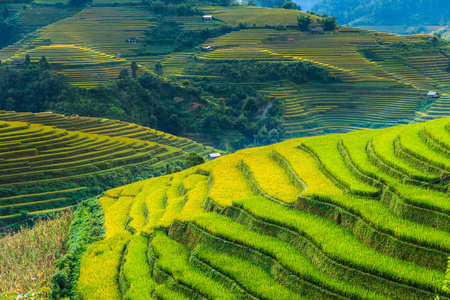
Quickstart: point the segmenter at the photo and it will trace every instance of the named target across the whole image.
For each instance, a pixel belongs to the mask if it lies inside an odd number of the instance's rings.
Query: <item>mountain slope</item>
[[[448,153],[450,149],[450,119],[446,118],[418,124],[293,140],[260,148],[247,149],[172,175],[143,181],[108,191],[99,199],[104,211],[106,235],[104,240],[90,246],[81,261],[77,292],[82,299],[120,298],[141,299],[145,297],[170,298],[217,297],[221,298],[312,299],[431,299],[435,294],[446,300],[450,295],[441,289],[450,250],[450,209],[447,190],[450,168]]]
[[[341,24],[353,24],[354,26],[363,25],[379,25],[388,26],[390,25],[415,26],[419,27],[425,25],[443,25],[449,20],[450,16],[448,13],[449,6],[448,2],[441,0],[413,1],[412,0],[404,1],[361,1],[347,0],[343,1],[327,0],[323,0],[314,5],[313,9],[321,13],[325,12],[338,17]]]
[[[113,116],[123,110],[130,116],[136,115],[116,103],[126,103],[127,98],[134,99],[150,98],[155,87],[133,85],[137,83],[120,72],[130,73],[132,59],[137,63],[137,75],[144,74],[158,66],[159,84],[171,83],[177,98],[169,97],[156,111],[169,106],[174,108],[158,117],[160,126],[170,118],[175,122],[166,122],[164,129],[174,133],[200,134],[203,140],[213,140],[218,148],[238,149],[251,145],[262,145],[289,138],[331,133],[342,133],[365,128],[376,128],[427,120],[447,115],[450,111],[447,82],[450,78],[447,68],[449,57],[449,46],[446,41],[426,35],[399,36],[343,26],[331,31],[310,30],[324,26],[324,17],[287,9],[274,9],[237,5],[224,7],[205,2],[193,8],[188,5],[164,6],[163,13],[152,6],[102,3],[86,7],[74,16],[63,19],[44,27],[22,45],[1,49],[0,55],[10,63],[29,54],[33,63],[43,55],[47,56],[53,72],[67,75],[68,83],[94,90],[88,101],[101,102],[93,95],[102,92],[115,94],[113,104],[104,106],[103,116]],[[55,97],[51,104],[58,110],[85,102],[72,100],[78,95],[90,93],[83,89]],[[25,99],[13,99],[18,93],[3,98],[2,108],[10,110],[19,108]],[[312,19],[308,29],[299,30],[297,17]],[[436,90],[442,95],[439,99],[426,99],[426,93]],[[123,83],[110,82],[105,90],[99,85],[120,76]],[[213,15],[212,22],[203,22],[202,14]],[[40,111],[50,108],[38,105],[26,105]],[[137,37],[137,43],[127,43],[127,37]],[[266,76],[254,76],[262,73],[257,68],[264,68]],[[79,108],[87,112],[92,105],[85,105]],[[117,96],[117,84],[125,91]],[[18,65],[13,68],[23,72],[24,66]],[[298,68],[295,76],[290,73],[293,68]],[[122,56],[113,58],[118,52]]]
[[[0,127],[0,222],[5,225],[24,219],[31,215],[50,213],[72,206],[87,196],[92,196],[103,190],[128,182],[159,175],[166,170],[166,164],[184,165],[184,156],[191,151],[196,151],[205,156],[215,150],[210,147],[206,148],[195,142],[129,123],[93,118],[68,118],[64,115],[0,112]]]

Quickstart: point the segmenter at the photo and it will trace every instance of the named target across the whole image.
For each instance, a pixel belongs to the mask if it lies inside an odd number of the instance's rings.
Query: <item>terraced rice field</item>
[[[182,172],[136,183],[106,192],[100,199],[105,215],[106,239],[90,246],[81,261],[78,291],[81,299],[140,299],[151,297],[166,299],[216,298],[231,299],[431,299],[436,296],[448,300],[450,293],[442,289],[450,248],[450,210],[447,186],[450,169],[450,118],[445,118],[417,124],[310,138],[294,139],[270,146],[243,150]]]
[[[144,8],[132,6],[133,7],[98,7],[86,8],[71,17],[67,17],[62,19],[42,28],[36,32],[37,36],[33,38],[33,44],[40,45],[45,42],[57,45],[79,45],[93,50],[112,55],[119,53],[123,56],[134,56],[137,52],[139,48],[139,42],[145,37],[144,33],[153,23],[151,13]],[[23,45],[19,43],[15,46],[6,47],[0,51],[0,57],[8,55],[7,58],[11,57],[11,54],[17,54],[29,49],[30,40]],[[130,44],[126,41],[128,37],[137,37],[138,43],[134,44]]]
[[[196,142],[133,124],[111,120],[92,118],[68,118],[61,115],[45,113],[41,114],[21,113],[0,111],[0,193],[0,223],[5,224],[17,219],[20,214],[35,215],[52,212],[75,205],[81,199],[92,193],[92,189],[101,188],[97,182],[100,176],[113,176],[115,172],[143,169],[165,169],[165,164],[178,160],[183,160],[187,152],[196,151],[206,156],[215,150],[210,147],[204,147]]]
[[[56,67],[53,71],[66,73],[72,84],[87,88],[115,79],[123,68],[129,68],[133,58],[141,65],[140,72],[151,70],[157,61],[161,61],[165,70],[164,76],[180,83],[186,80],[210,80],[216,85],[230,84],[219,78],[213,78],[206,72],[191,73],[186,70],[193,60],[197,66],[208,63],[219,64],[224,61],[235,60],[269,62],[310,62],[325,68],[343,82],[338,84],[315,84],[297,85],[286,82],[254,83],[254,87],[267,96],[285,99],[286,111],[283,125],[287,138],[315,135],[333,132],[343,133],[357,129],[382,127],[432,119],[450,114],[450,91],[446,84],[450,78],[445,70],[448,60],[448,47],[442,44],[439,49],[427,46],[427,35],[400,36],[355,28],[341,27],[337,31],[319,35],[309,34],[296,30],[297,16],[304,14],[295,10],[261,8],[244,6],[198,6],[198,10],[213,15],[213,22],[203,22],[200,16],[170,16],[165,19],[177,21],[182,29],[195,31],[207,28],[213,28],[225,23],[233,26],[244,22],[249,27],[207,40],[201,47],[212,46],[216,49],[211,52],[175,52],[168,55],[155,55],[166,52],[172,46],[151,44],[140,50],[155,56],[143,56],[139,53],[140,43],[145,37],[145,31],[157,24],[158,16],[150,12],[146,6],[130,5],[119,1],[116,7],[101,7],[112,3],[108,0],[96,0],[93,7],[87,7],[80,11],[55,12],[60,17],[47,21],[51,23],[13,45],[0,50],[0,59],[23,58],[27,52],[36,60],[44,53]],[[425,106],[425,94],[432,89],[440,92],[441,98]],[[396,44],[421,45],[420,54],[390,46]],[[138,38],[137,44],[129,44],[125,41],[130,35]],[[287,30],[276,30],[272,28],[280,24],[290,26]],[[314,27],[320,21],[316,16],[312,16]],[[48,8],[38,7],[31,12],[35,13]],[[120,53],[123,58],[113,59],[114,53]],[[32,10],[23,12],[29,14]]]
[[[410,122],[428,120],[450,114],[449,93],[446,84],[450,78],[446,69],[448,58],[435,49],[427,46],[424,35],[400,36],[373,32],[356,28],[341,27],[339,32],[328,32],[324,35],[306,35],[294,30],[251,29],[232,32],[217,38],[207,40],[203,46],[211,45],[216,47],[216,51],[200,54],[200,61],[220,63],[232,59],[248,61],[283,62],[299,61],[311,62],[323,67],[344,82],[337,84],[314,84],[298,86],[281,82],[265,86],[259,85],[259,91],[270,97],[285,99],[286,109],[284,127],[288,137],[322,134],[332,132],[345,132],[363,128],[375,128]],[[420,44],[425,54],[420,56],[406,50],[397,52],[390,44],[395,42]],[[424,111],[422,107],[426,93],[431,90],[439,90],[442,96]],[[373,57],[364,57],[365,53],[370,53]]]
[[[235,6],[226,7],[216,6],[200,6],[200,10],[213,16],[213,18],[217,19],[235,26],[240,22],[245,23],[250,27],[252,27],[254,22],[257,27],[263,27],[267,25],[274,26],[281,24],[285,26],[291,25],[292,26],[297,26],[297,16],[302,15],[307,16],[307,14],[293,10],[281,9],[273,9],[257,7]],[[315,16],[311,16],[312,21],[314,26],[320,18]]]
[[[111,80],[117,79],[121,70],[127,68],[131,74],[131,64],[126,60],[122,58],[116,58],[112,55],[105,54],[85,47],[72,45],[52,45],[48,46],[39,46],[29,51],[23,52],[12,57],[9,61],[16,59],[24,59],[26,54],[30,55],[31,62],[38,62],[41,57],[45,56],[50,63],[52,70],[56,73],[62,73],[67,76],[71,84],[81,86],[92,86],[107,82]],[[141,65],[138,75],[143,73]]]
[[[215,151],[213,148],[202,145],[189,139],[176,136],[146,127],[130,123],[110,119],[82,117],[67,117],[61,114],[45,113],[28,113],[0,111],[0,120],[16,122],[18,121],[57,127],[65,130],[78,131],[94,134],[103,135],[113,137],[124,137],[144,141],[155,142],[159,144],[175,147],[187,152],[192,151],[196,151],[205,155]]]

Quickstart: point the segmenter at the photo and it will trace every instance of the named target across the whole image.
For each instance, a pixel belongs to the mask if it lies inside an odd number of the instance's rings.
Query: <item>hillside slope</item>
[[[450,294],[442,289],[450,246],[450,205],[447,187],[450,170],[450,118],[445,118],[418,124],[291,140],[265,147],[242,150],[196,167],[171,175],[143,181],[107,191],[99,200],[104,211],[106,235],[104,240],[90,246],[81,261],[77,292],[81,299],[141,299],[153,297],[157,299],[213,298],[230,299],[431,299],[437,294],[442,299],[450,299]]]
[[[205,148],[196,142],[133,124],[111,120],[92,118],[68,118],[63,115],[20,113],[0,111],[0,224],[6,225],[14,221],[25,219],[29,216],[55,212],[77,204],[82,199],[96,194],[106,189],[141,179],[159,175],[166,170],[166,164],[183,165],[185,155],[192,150],[205,156],[215,150],[209,147]]]
[[[38,61],[43,54],[48,58],[53,72],[67,75],[70,84],[90,88],[117,78],[123,69],[130,70],[132,60],[137,61],[138,75],[155,69],[157,62],[162,64],[161,76],[174,82],[188,92],[196,91],[198,98],[183,102],[183,111],[178,111],[177,116],[188,126],[195,123],[185,115],[204,116],[206,110],[211,119],[186,131],[198,134],[200,127],[203,138],[219,137],[231,150],[250,144],[258,134],[264,134],[264,125],[270,131],[275,128],[281,139],[331,133],[342,133],[363,128],[375,128],[426,120],[447,115],[450,111],[448,83],[450,76],[447,69],[450,46],[443,40],[430,41],[427,35],[398,36],[355,28],[345,27],[313,35],[310,30],[323,24],[323,18],[309,14],[312,22],[307,30],[299,30],[297,18],[309,16],[304,13],[288,9],[274,9],[235,5],[226,7],[205,3],[195,7],[188,7],[185,13],[178,13],[174,7],[166,6],[163,14],[149,7],[118,2],[116,6],[100,1],[76,14],[48,25],[22,41],[0,50],[0,58],[12,64],[14,59],[23,59],[29,53],[32,62]],[[272,70],[267,78],[255,78],[255,65],[259,63],[278,63],[284,67],[301,63],[324,69],[338,80],[331,82],[316,80],[306,74],[300,82]],[[285,107],[284,117],[262,124],[260,113],[275,101],[283,102]],[[243,118],[239,118],[247,97],[256,97],[259,101],[247,118],[253,124],[243,124]],[[431,90],[438,90],[442,96],[438,100],[428,101],[425,96]],[[213,15],[212,22],[202,22],[202,14]],[[137,37],[137,43],[127,43],[127,37]],[[217,112],[213,110],[224,102],[225,107]],[[156,32],[169,32],[161,37]],[[215,51],[205,51],[210,45]],[[223,72],[226,67],[233,72]],[[24,66],[15,66],[16,71]],[[114,57],[119,52],[121,57]]]

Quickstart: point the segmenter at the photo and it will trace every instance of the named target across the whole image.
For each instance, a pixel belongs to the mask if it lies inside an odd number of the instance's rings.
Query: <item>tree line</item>
[[[447,22],[450,17],[450,2],[445,0],[380,0],[376,1],[368,0],[323,0],[314,6],[314,10],[323,13],[333,14],[338,17],[341,24],[351,24],[356,25],[360,24],[381,25],[408,25],[413,26],[442,24]]]

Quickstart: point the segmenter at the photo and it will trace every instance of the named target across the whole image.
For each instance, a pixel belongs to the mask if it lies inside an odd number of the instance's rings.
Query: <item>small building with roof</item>
[[[134,44],[137,42],[137,38],[135,37],[128,37],[127,41],[129,42],[127,43]]]
[[[222,156],[221,155],[220,153],[211,153],[207,156],[208,158],[208,159],[212,160],[217,158]]]
[[[23,65],[24,64],[24,60],[22,59],[14,59],[13,64],[16,65]]]
[[[435,99],[440,97],[439,93],[436,91],[430,91],[427,93],[427,97],[431,98],[435,98]]]
[[[203,21],[206,22],[211,22],[212,20],[212,15],[204,15],[203,17]]]

